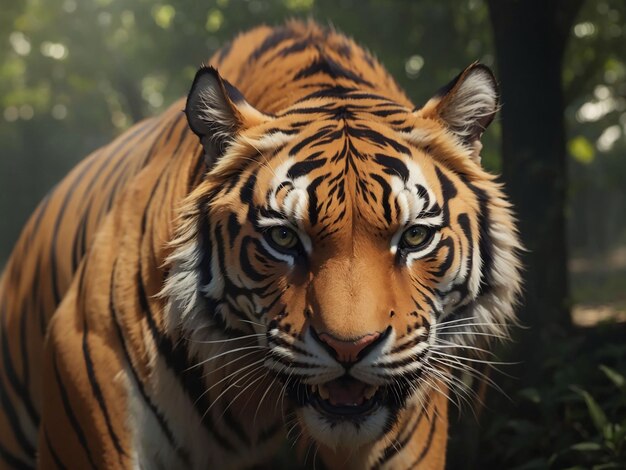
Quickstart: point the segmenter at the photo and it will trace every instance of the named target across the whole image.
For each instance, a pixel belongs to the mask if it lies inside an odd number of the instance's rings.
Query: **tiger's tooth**
[[[311,385],[311,387],[312,393],[316,393],[318,388],[318,385],[314,384],[315,385]]]
[[[364,392],[365,399],[369,400],[370,399],[374,396],[378,388],[377,386],[368,386]]]
[[[321,398],[325,400],[328,400],[330,396],[329,392],[325,386],[324,385],[320,385],[318,388],[318,392]]]

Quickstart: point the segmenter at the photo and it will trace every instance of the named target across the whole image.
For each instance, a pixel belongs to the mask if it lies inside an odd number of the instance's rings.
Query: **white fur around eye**
[[[274,217],[258,217],[257,224],[262,227],[267,227],[268,229],[271,227],[284,226],[295,232],[307,255],[311,255],[313,248],[311,239],[307,233],[298,226],[292,223],[288,220]],[[263,245],[264,247],[269,246],[264,238],[262,238]],[[277,250],[273,250],[272,254]]]
[[[264,236],[260,240],[263,247],[275,258],[285,262],[291,267],[293,267],[295,262],[295,258],[289,254],[283,253],[273,248],[267,241]]]

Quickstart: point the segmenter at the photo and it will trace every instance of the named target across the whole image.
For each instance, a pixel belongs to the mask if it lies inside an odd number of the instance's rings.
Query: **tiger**
[[[374,56],[334,28],[294,19],[278,26],[260,26],[237,36],[198,70],[187,97],[177,101],[162,114],[140,122],[80,162],[42,201],[23,229],[0,280],[0,467],[22,469],[207,469],[270,468],[286,447],[294,447],[300,463],[331,469],[445,468],[450,400],[459,383],[458,372],[479,359],[497,339],[509,336],[521,290],[520,242],[513,209],[499,180],[481,166],[481,137],[499,109],[498,84],[489,67],[473,62],[422,106],[415,106]]]

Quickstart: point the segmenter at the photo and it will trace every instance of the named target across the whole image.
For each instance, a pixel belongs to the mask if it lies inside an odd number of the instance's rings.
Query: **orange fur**
[[[514,319],[512,309],[520,288],[517,236],[511,210],[498,183],[478,165],[470,126],[460,131],[447,126],[456,92],[477,76],[476,87],[489,87],[481,68],[469,68],[447,95],[435,97],[418,111],[374,57],[341,34],[310,23],[290,22],[280,28],[260,27],[241,35],[209,61],[248,101],[225,97],[218,112],[232,112],[233,124],[223,130],[227,141],[201,145],[186,123],[181,99],[160,116],[142,122],[80,163],[45,199],[25,227],[0,281],[0,396],[0,467],[132,468],[142,461],[146,466],[242,468],[263,464],[276,454],[292,424],[300,429],[303,443],[313,442],[328,468],[444,468],[447,433],[447,405],[455,362],[433,354],[429,368],[413,381],[405,399],[374,440],[352,445],[338,433],[338,443],[327,443],[286,395],[290,381],[271,368],[272,330],[289,344],[310,344],[309,331],[323,332],[347,343],[371,334],[393,331],[394,344],[413,341],[420,328],[434,342],[439,321],[465,311],[468,319],[456,329],[440,324],[446,339],[458,343],[457,355],[468,356],[468,346],[488,344],[469,334],[504,335]],[[403,167],[430,187],[428,200],[442,221],[435,236],[449,244],[409,261],[390,249],[390,240],[408,226],[400,220],[425,194],[410,189],[396,193]],[[283,215],[291,211],[290,225],[311,243],[306,262],[273,259],[262,246],[266,233],[250,221],[272,196]],[[296,167],[304,173],[296,191],[276,186]],[[438,293],[464,280],[461,300]],[[222,82],[216,95],[202,97],[202,106],[229,90]],[[291,374],[295,365],[282,365]],[[306,167],[312,159],[323,163]]]

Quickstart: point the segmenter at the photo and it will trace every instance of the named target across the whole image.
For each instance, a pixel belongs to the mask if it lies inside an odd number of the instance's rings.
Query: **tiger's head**
[[[263,366],[285,389],[305,430],[321,444],[359,446],[381,437],[394,423],[400,411],[438,387],[459,364],[459,357],[469,357],[493,337],[503,337],[514,318],[513,307],[520,289],[519,244],[511,210],[497,182],[480,165],[480,137],[497,112],[497,83],[487,67],[474,63],[420,109],[409,109],[373,92],[338,87],[314,91],[273,116],[256,110],[210,66],[199,70],[188,97],[186,113],[190,128],[200,137],[208,174],[186,199],[170,262],[171,270],[164,292],[169,299],[165,320],[171,330],[183,330],[188,338],[205,339],[253,335],[264,352]]]

